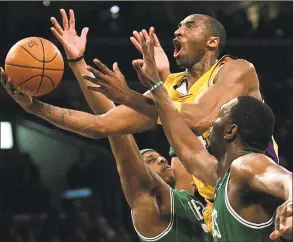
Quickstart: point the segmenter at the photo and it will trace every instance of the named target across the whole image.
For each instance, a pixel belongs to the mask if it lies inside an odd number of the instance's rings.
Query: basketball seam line
[[[44,73],[44,69],[45,65],[44,60],[45,62],[45,52],[43,43],[41,39],[39,38],[40,41],[42,46],[43,58],[43,63],[42,61],[43,65],[42,71],[41,78],[38,89],[37,90],[34,94],[35,95],[38,93],[41,87],[43,79]]]
[[[35,69],[44,69],[41,67],[37,67],[27,66],[15,64],[11,64],[7,63],[9,64],[6,63],[5,65],[10,66],[21,67]],[[49,68],[45,68],[45,70],[58,71],[63,71],[63,69]]]
[[[35,57],[24,47],[20,45],[19,46],[23,49],[33,58],[38,61],[43,63],[43,62],[47,63],[51,62],[56,58],[58,53],[56,52],[55,56],[50,60],[46,61],[43,59],[44,60],[40,60]]]

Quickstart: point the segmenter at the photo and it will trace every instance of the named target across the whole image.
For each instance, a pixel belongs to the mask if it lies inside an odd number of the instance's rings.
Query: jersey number
[[[213,235],[214,239],[216,237],[221,238],[221,235],[217,221],[217,213],[216,209],[213,209],[212,216],[213,233]]]

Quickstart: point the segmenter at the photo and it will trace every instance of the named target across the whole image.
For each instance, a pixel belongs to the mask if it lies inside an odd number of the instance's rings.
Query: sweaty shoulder
[[[230,86],[232,87],[236,85],[242,87],[244,93],[241,95],[247,95],[255,97],[261,100],[261,95],[259,89],[259,82],[257,74],[254,65],[246,60],[242,59],[234,59],[236,60],[231,60],[225,63],[220,69],[214,79],[214,83],[220,83],[225,85],[229,87]]]
[[[275,162],[270,158],[263,154],[257,153],[252,153],[240,157],[236,159],[232,162],[230,170],[231,174],[235,179],[244,184],[245,184],[245,181],[252,181],[250,180],[256,177],[254,176],[260,176],[264,174],[267,170],[276,166]]]

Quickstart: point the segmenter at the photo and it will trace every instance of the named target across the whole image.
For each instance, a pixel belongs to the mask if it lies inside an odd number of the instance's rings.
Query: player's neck
[[[216,56],[212,53],[209,52],[201,58],[200,61],[199,61],[192,66],[192,68],[186,70],[187,76],[188,85],[188,89],[202,76],[215,64],[216,60]]]
[[[221,177],[223,177],[226,172],[229,168],[234,160],[244,155],[248,154],[248,152],[244,150],[242,146],[240,145],[239,145],[232,144],[228,146],[226,151],[223,156],[218,159],[219,163],[218,168],[218,175]]]

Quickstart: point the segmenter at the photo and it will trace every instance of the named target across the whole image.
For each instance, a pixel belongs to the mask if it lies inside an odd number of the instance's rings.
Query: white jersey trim
[[[131,216],[134,228],[139,237],[140,237],[144,240],[149,241],[156,241],[162,238],[170,232],[173,226],[174,222],[174,199],[173,190],[170,186],[170,190],[171,206],[171,216],[169,224],[165,230],[158,235],[154,237],[146,237],[141,234],[136,228],[134,222],[134,220],[132,214],[132,209],[131,212]]]
[[[228,186],[230,177],[230,173],[229,173],[226,184],[225,189],[225,203],[227,208],[229,212],[232,216],[233,217],[239,222],[245,226],[255,229],[262,229],[267,227],[271,225],[274,221],[275,214],[273,215],[271,219],[266,222],[262,223],[259,224],[250,222],[244,219],[238,214],[235,211],[232,207],[229,201],[228,196]]]

